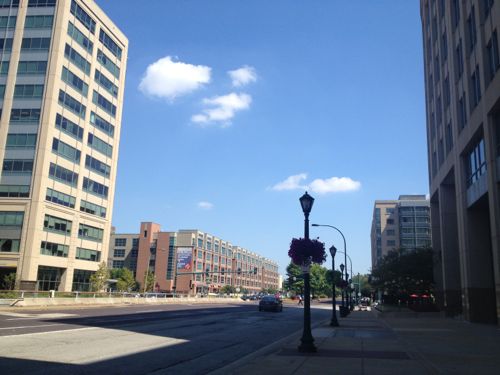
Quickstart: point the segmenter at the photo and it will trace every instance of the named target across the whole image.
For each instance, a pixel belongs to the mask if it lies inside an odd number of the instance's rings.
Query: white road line
[[[85,330],[98,329],[97,327],[82,327],[84,328],[79,328],[64,330],[57,330],[44,332],[24,333],[25,334],[10,335],[0,336],[0,341],[5,338],[10,338],[21,337],[39,335],[49,334],[56,333],[66,332],[81,331]]]
[[[32,328],[45,327],[63,325],[61,324],[46,324],[44,325],[38,325],[26,326],[22,326],[8,327],[0,328],[0,330],[6,330],[17,329]]]
[[[162,312],[165,310],[143,310],[141,311],[134,311],[137,313],[142,313],[157,312]]]

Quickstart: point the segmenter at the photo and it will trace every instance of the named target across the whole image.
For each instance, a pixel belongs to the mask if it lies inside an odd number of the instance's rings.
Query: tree
[[[433,289],[433,253],[431,248],[425,248],[412,251],[406,251],[402,249],[393,250],[383,257],[372,271],[371,278],[371,284],[376,288],[384,291],[390,295],[402,299],[406,299],[412,294],[431,294]]]
[[[97,291],[99,292],[103,290],[109,277],[110,272],[108,268],[107,267],[105,262],[102,262],[99,266],[97,271],[92,274],[90,278],[91,287],[93,291]]]
[[[236,288],[234,286],[230,285],[224,285],[220,290],[221,293],[229,294],[236,293]]]
[[[287,275],[286,286],[288,290],[293,292],[296,294],[301,294],[303,291],[303,284],[302,272],[301,267],[291,262],[287,267]]]
[[[331,295],[331,284],[328,286],[326,276],[327,272],[327,268],[323,267],[318,264],[312,264],[310,268],[310,282],[312,294],[316,296],[323,295]]]
[[[3,279],[4,288],[8,290],[14,290],[15,286],[16,278],[16,274],[17,273],[13,272],[12,273],[5,275]]]
[[[137,288],[137,283],[133,275],[132,271],[126,268],[122,268],[124,269],[119,269],[120,271],[121,272],[117,273],[112,272],[112,277],[117,279],[117,283],[116,286],[118,291],[127,292],[134,290]]]
[[[148,269],[145,273],[144,277],[145,283],[146,284],[144,289],[146,292],[151,291],[151,293],[154,289],[155,285],[155,277],[154,272],[148,271]]]

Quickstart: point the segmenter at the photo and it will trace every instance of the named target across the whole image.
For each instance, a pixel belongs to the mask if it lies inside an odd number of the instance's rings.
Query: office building
[[[0,182],[0,280],[5,274],[17,272],[16,288],[26,290],[84,290],[88,288],[90,276],[107,257],[114,197],[128,42],[124,35],[92,0],[2,0],[0,4],[0,156],[2,163]]]
[[[500,316],[500,89],[499,35],[500,31],[500,1],[486,0],[420,0],[423,38],[426,98],[426,113],[432,232],[432,244],[435,254],[435,275],[437,286],[436,296],[439,306],[450,315],[462,315],[468,320],[476,322],[497,323]]]
[[[110,243],[109,268],[127,268],[134,272],[137,282],[143,287],[148,274],[154,274],[155,284],[155,290],[172,293],[195,294],[218,293],[224,285],[230,285],[241,290],[247,289],[249,293],[255,293],[265,289],[279,289],[278,267],[277,263],[244,248],[234,245],[228,241],[198,230],[161,231],[160,225],[152,222],[141,222],[139,233],[133,234],[112,233]]]
[[[371,234],[372,268],[374,268],[379,260],[392,250],[410,251],[419,248],[427,248],[431,246],[430,217],[429,200],[423,195],[402,195],[396,200],[379,200],[375,201],[372,223]]]

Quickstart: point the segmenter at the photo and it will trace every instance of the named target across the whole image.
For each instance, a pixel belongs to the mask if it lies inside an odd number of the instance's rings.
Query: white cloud
[[[270,188],[272,190],[280,191],[287,190],[306,189],[308,187],[304,185],[299,184],[308,177],[306,173],[300,173],[302,174],[293,175],[287,178],[283,181],[278,183]]]
[[[149,65],[138,87],[144,94],[165,99],[172,101],[176,98],[194,91],[211,81],[211,67],[200,65],[193,65],[175,60],[171,56],[167,56]]]
[[[208,210],[212,209],[215,206],[212,203],[204,201],[202,201],[198,203],[198,207],[201,209]]]
[[[316,179],[311,182],[309,186],[310,190],[316,193],[322,194],[331,193],[342,192],[355,191],[360,189],[361,185],[360,181],[355,181],[348,177],[332,177],[327,179]]]
[[[231,93],[227,95],[203,99],[203,104],[210,108],[202,109],[202,113],[191,116],[191,121],[196,123],[203,124],[218,122],[222,123],[222,125],[226,126],[230,124],[232,119],[238,111],[244,110],[249,108],[252,101],[252,99],[250,95],[243,93],[238,94],[236,93]]]
[[[256,81],[257,80],[257,76],[255,68],[246,65],[238,69],[227,72],[232,80],[232,85],[235,87],[240,87]]]
[[[302,174],[293,175],[278,183],[269,189],[277,191],[292,190],[309,190],[312,192],[320,194],[343,192],[360,190],[361,183],[348,177],[333,177],[326,179],[316,179],[308,184],[304,184],[307,177],[307,173],[300,173]]]

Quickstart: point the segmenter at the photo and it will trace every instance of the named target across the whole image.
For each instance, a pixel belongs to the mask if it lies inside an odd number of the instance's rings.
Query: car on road
[[[282,312],[283,308],[283,305],[282,300],[272,295],[268,295],[263,297],[262,297],[260,301],[259,302],[259,311],[271,311]]]

